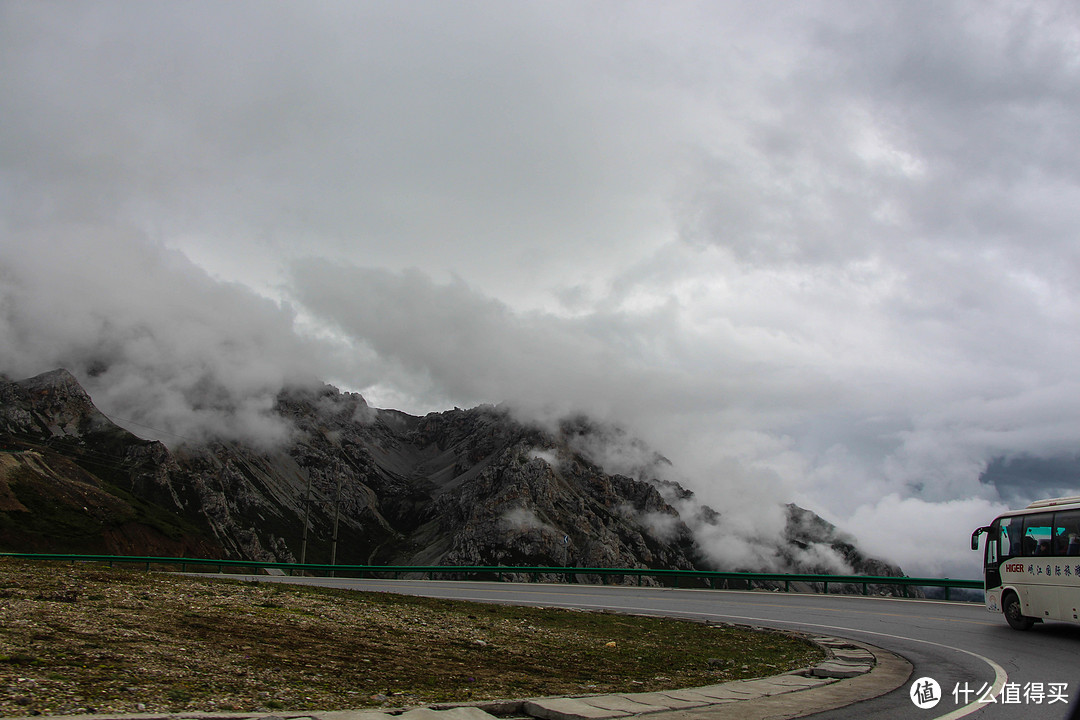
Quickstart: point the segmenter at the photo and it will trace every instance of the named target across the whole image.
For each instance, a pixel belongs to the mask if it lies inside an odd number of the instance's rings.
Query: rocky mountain
[[[716,564],[697,540],[701,526],[722,527],[724,513],[698,504],[688,490],[653,473],[668,461],[631,440],[642,460],[631,470],[610,473],[602,465],[602,448],[625,438],[616,430],[573,417],[550,429],[516,421],[507,410],[489,406],[416,416],[369,407],[362,397],[327,386],[289,389],[278,394],[276,412],[295,429],[287,444],[271,448],[229,442],[188,442],[171,449],[120,428],[98,410],[76,379],[62,369],[17,382],[0,378],[0,550],[192,556],[360,564],[553,566],[708,569]],[[900,569],[866,558],[822,518],[794,506],[787,506],[787,532],[771,541],[782,570],[815,572],[833,569],[813,558],[842,557],[852,572],[897,575]]]

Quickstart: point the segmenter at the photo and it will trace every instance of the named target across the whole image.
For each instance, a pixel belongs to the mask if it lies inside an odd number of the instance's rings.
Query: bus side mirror
[[[983,533],[990,531],[990,526],[985,526],[976,529],[971,536],[971,550],[979,550],[979,536]]]

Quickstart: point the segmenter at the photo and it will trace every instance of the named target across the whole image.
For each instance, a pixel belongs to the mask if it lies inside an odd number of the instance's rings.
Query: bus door
[[[1000,570],[999,543],[1000,529],[999,522],[995,521],[989,529],[984,550],[984,583],[986,592],[1002,587],[1002,578]]]
[[[1017,516],[1006,516],[996,519],[989,529],[987,544],[985,570],[986,603],[988,611],[1001,611],[1001,597],[1004,584],[1015,588],[1022,604],[1027,597],[1025,567],[1022,562],[1022,518]]]
[[[1000,570],[1002,557],[999,553],[999,536],[1001,535],[1000,518],[991,525],[977,528],[971,535],[971,550],[978,550],[979,537],[985,533],[987,536],[984,548],[984,561],[983,565],[985,600],[986,609],[991,612],[997,612],[1001,610],[1002,575]],[[1005,537],[1005,548],[1008,549],[1008,538]]]

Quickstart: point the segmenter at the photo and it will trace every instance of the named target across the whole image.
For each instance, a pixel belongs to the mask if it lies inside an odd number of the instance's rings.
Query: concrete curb
[[[482,703],[471,705],[422,707],[406,710],[345,710],[318,712],[286,711],[280,712],[91,714],[9,717],[4,720],[496,720],[500,718],[525,716],[542,720],[612,720],[634,716],[656,715],[649,720],[692,720],[707,713],[709,720],[756,720],[766,718],[782,720],[841,707],[885,694],[901,686],[910,676],[913,667],[901,657],[875,646],[834,637],[811,636],[807,637],[825,650],[828,657],[816,666],[771,677],[736,681],[708,686],[668,691],[548,698]]]
[[[861,649],[873,657],[873,666],[869,671],[850,678],[837,679],[825,685],[798,692],[757,698],[753,701],[673,712],[657,716],[649,720],[788,720],[847,707],[886,694],[905,684],[912,674],[913,667],[907,660],[893,653],[867,644],[843,641],[853,647],[841,649],[845,651]],[[828,660],[813,669],[833,662]]]

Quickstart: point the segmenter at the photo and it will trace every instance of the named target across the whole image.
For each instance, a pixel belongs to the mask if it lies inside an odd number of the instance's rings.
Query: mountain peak
[[[90,396],[75,377],[68,370],[61,368],[11,383],[0,383],[0,428],[8,432],[29,432],[47,437],[63,436],[77,438],[93,433],[126,432],[116,425],[95,406]]]
[[[89,400],[89,396],[72,373],[64,368],[58,368],[17,382],[19,386],[29,391],[56,390],[62,390],[68,394],[84,397]]]

